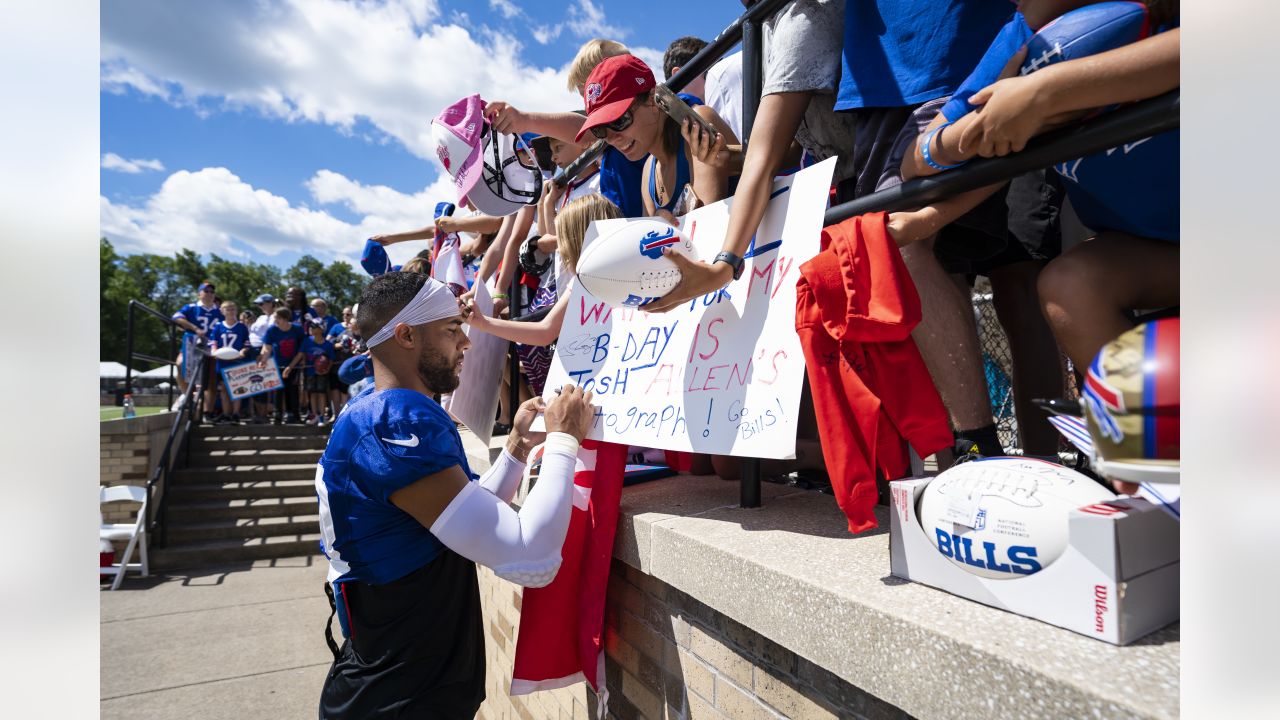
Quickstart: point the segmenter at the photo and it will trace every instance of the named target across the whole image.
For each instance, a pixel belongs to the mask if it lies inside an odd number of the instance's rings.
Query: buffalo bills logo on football
[[[590,83],[586,88],[585,99],[589,105],[599,99],[602,94],[602,87],[600,83]]]
[[[655,230],[644,235],[640,240],[640,254],[655,260],[661,257],[664,248],[678,244],[680,240],[673,227],[667,227],[665,234]]]

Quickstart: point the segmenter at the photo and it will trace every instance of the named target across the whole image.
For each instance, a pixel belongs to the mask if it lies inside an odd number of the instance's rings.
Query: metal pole
[[[752,19],[741,24],[743,63],[742,71],[743,85],[743,145],[745,154],[762,93],[763,68],[762,29],[758,20]],[[761,506],[761,468],[759,458],[743,458],[740,485],[740,507],[754,508]],[[768,3],[754,2],[743,17],[745,18],[762,5]],[[682,67],[681,74],[687,69]]]
[[[167,407],[173,408],[173,398],[174,386],[176,382],[175,369],[175,365],[171,364],[169,368],[169,375],[167,397]],[[170,351],[169,356],[171,359],[175,356],[176,350],[176,336],[174,326],[170,324],[169,328],[170,340]]]
[[[128,308],[126,349],[126,363],[125,394],[132,394],[132,372],[134,340],[134,308],[133,301],[130,301]]]

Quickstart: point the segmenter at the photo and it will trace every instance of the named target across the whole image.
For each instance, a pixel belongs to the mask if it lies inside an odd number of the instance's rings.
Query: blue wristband
[[[926,133],[920,145],[921,154],[925,162],[931,167],[937,170],[947,170],[957,168],[962,166],[968,162],[967,160],[951,165],[942,165],[937,162],[931,157],[930,146],[937,133],[954,123],[950,121],[941,125]]]

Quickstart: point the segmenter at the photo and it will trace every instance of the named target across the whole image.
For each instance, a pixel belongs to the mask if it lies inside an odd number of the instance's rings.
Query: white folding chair
[[[120,561],[110,567],[100,568],[100,574],[112,574],[116,576],[110,589],[115,591],[120,585],[127,570],[140,570],[142,577],[147,577],[149,572],[146,533],[147,503],[146,488],[139,486],[120,486],[104,487],[100,488],[100,505],[110,502],[129,501],[140,503],[136,521],[132,523],[100,523],[100,539],[109,541],[128,540],[128,544]],[[139,547],[141,563],[129,563],[136,545]]]

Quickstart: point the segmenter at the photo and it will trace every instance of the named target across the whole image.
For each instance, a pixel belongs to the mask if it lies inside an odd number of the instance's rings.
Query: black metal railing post
[[[132,394],[132,361],[134,346],[134,307],[131,302],[128,308],[126,339],[126,369],[125,384],[124,388],[125,394]]]
[[[743,146],[745,154],[762,95],[763,79],[763,38],[761,23],[764,18],[748,20],[742,23],[741,33],[742,41],[742,114]],[[740,484],[740,506],[744,508],[755,508],[761,506],[761,464],[759,458],[743,457]],[[757,1],[752,4],[744,18],[762,2]]]

